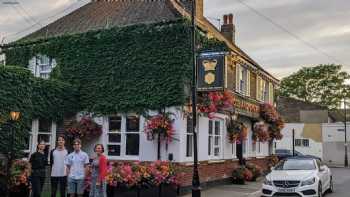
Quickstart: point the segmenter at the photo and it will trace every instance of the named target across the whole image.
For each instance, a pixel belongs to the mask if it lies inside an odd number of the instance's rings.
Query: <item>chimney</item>
[[[221,33],[229,40],[233,42],[231,43],[235,43],[235,25],[233,23],[233,14],[228,14],[230,15],[224,15],[223,18],[223,22],[224,22],[222,26],[221,27]]]
[[[204,7],[203,0],[196,0],[196,16],[198,19],[202,19],[204,16]]]

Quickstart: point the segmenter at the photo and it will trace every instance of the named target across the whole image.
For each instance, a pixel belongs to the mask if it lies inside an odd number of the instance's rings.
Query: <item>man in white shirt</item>
[[[74,197],[76,193],[79,197],[82,197],[84,193],[84,183],[86,168],[89,163],[89,158],[87,154],[81,150],[81,142],[79,139],[75,139],[73,143],[74,152],[70,153],[65,159],[65,163],[68,169],[68,193],[69,193],[71,197]]]
[[[66,157],[68,154],[68,152],[65,147],[65,140],[64,136],[59,136],[57,139],[57,147],[51,151],[50,155],[51,175],[51,197],[56,197],[57,187],[59,184],[60,188],[60,195],[61,197],[65,197],[66,192],[67,178],[67,173],[66,166],[64,162]]]

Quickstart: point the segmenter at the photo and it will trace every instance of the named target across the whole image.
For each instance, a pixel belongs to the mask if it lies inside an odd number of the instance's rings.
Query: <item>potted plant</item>
[[[240,166],[236,168],[235,168],[232,173],[233,183],[236,184],[241,184],[241,185],[245,184],[246,176],[245,177],[246,173],[245,175],[246,168],[244,166]]]
[[[10,196],[13,197],[21,196],[22,197],[29,197],[30,191],[30,186],[29,181],[30,171],[31,167],[29,162],[28,161],[20,160],[15,160],[12,165],[10,171]]]
[[[260,167],[257,165],[253,163],[248,163],[246,166],[246,167],[252,174],[251,182],[252,181],[256,181],[256,179],[262,175],[262,171],[261,167]]]

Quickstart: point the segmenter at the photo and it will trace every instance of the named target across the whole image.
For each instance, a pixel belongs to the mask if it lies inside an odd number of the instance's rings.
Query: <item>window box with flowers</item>
[[[176,172],[172,164],[168,162],[156,161],[149,164],[145,164],[137,162],[129,163],[114,163],[110,164],[107,176],[108,189],[107,190],[108,196],[128,197],[151,196],[161,196],[168,197],[177,196],[178,180],[179,176]]]

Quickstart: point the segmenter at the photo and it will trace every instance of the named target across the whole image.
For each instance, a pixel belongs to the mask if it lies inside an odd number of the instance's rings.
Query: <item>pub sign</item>
[[[211,91],[220,90],[224,89],[224,85],[225,57],[226,52],[208,52],[206,53],[202,53],[197,56],[197,90],[200,91]]]

